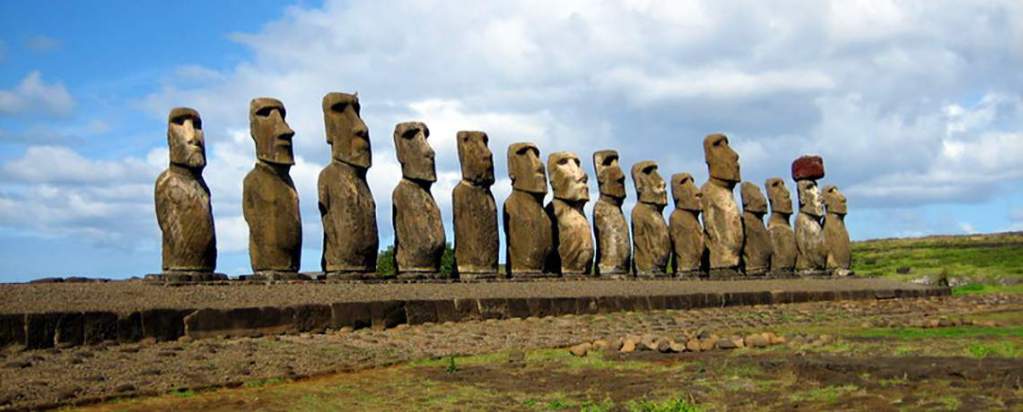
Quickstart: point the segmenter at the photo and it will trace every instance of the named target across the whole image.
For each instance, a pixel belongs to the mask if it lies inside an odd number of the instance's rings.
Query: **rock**
[[[554,250],[547,265],[548,271],[565,275],[575,275],[590,274],[594,255],[594,248],[590,226],[582,208],[589,199],[589,195],[586,175],[577,156],[570,152],[556,152],[549,155],[547,167],[554,198],[545,209],[552,221],[553,241]]]
[[[688,173],[678,173],[671,176],[671,186],[675,209],[669,217],[669,232],[672,245],[674,270],[676,276],[698,276],[702,269],[702,261],[705,250],[703,228],[699,220],[699,216],[702,211],[701,199],[702,195],[699,188],[695,185],[693,177]]]
[[[651,335],[644,335],[640,341],[641,343],[640,349],[643,350],[655,351],[657,350],[659,338],[655,336]]]
[[[600,196],[593,208],[593,227],[596,240],[596,259],[595,268],[599,275],[625,275],[631,272],[631,244],[629,228],[621,208],[626,195],[625,176],[619,164],[619,154],[613,150],[602,150],[593,153],[593,161],[598,183]]]
[[[698,352],[702,350],[703,350],[701,343],[698,339],[689,339],[686,343],[685,347],[689,351],[694,352]]]
[[[674,341],[670,341],[669,346],[670,352],[679,353],[686,351],[687,347],[688,346],[684,343]]]
[[[636,342],[630,339],[625,339],[627,340],[624,340],[623,344],[619,350],[620,352],[625,353],[631,353],[635,351],[637,346]]]
[[[121,384],[117,386],[114,388],[114,392],[119,393],[135,392],[136,388],[134,385],[125,383],[127,384]]]
[[[583,343],[572,346],[569,352],[578,357],[582,357],[586,356],[591,347],[591,343]]]
[[[717,349],[721,349],[726,350],[735,349],[739,347],[736,342],[730,339],[721,339],[717,340],[715,345]]]
[[[761,348],[766,347],[770,345],[770,340],[761,334],[754,334],[746,337],[744,342],[747,346],[755,348]]]
[[[602,339],[599,339],[592,342],[593,349],[594,348],[600,350],[605,350],[611,346],[610,342],[606,340]]]
[[[660,339],[662,340],[658,340],[656,347],[657,351],[661,353],[666,353],[679,352],[673,349],[673,342],[665,339]]]
[[[701,188],[704,230],[705,234],[704,238],[708,253],[709,271],[714,272],[726,272],[738,269],[744,241],[742,219],[732,191],[741,180],[739,168],[739,156],[729,145],[727,136],[720,134],[712,134],[705,137],[703,147],[710,178]]]
[[[671,242],[667,224],[664,219],[662,212],[667,203],[665,184],[659,173],[657,164],[652,161],[642,161],[633,165],[631,172],[633,181],[636,188],[638,200],[631,213],[631,220],[634,250],[633,263],[634,273],[639,276],[648,277],[655,277],[664,276],[671,253]]]
[[[459,131],[456,135],[458,154],[461,167],[462,179],[452,191],[452,205],[454,217],[455,239],[455,260],[459,277],[465,279],[495,276],[498,269],[499,241],[497,207],[491,189],[495,179],[492,153],[487,145],[489,140],[487,134],[481,131]]]
[[[507,163],[513,191],[503,204],[503,217],[507,251],[507,264],[506,269],[512,277],[532,277],[543,276],[544,268],[553,250],[552,222],[542,205],[543,196],[547,193],[547,182],[544,164],[540,161],[538,148],[533,143],[516,143],[509,146]]]
[[[4,368],[17,369],[23,369],[32,366],[31,362],[23,360],[13,360],[15,361],[10,361],[4,364]]]
[[[425,124],[418,122],[405,122],[397,124],[394,131],[394,142],[397,157],[402,167],[402,178],[392,194],[393,221],[395,236],[395,265],[399,276],[406,274],[434,277],[438,275],[446,241],[440,210],[430,191],[431,185],[437,181],[434,152],[427,141],[429,131]]]
[[[700,341],[700,351],[706,351],[714,349],[719,341],[719,339],[714,337],[710,337],[710,338]],[[733,345],[735,344],[729,343]]]

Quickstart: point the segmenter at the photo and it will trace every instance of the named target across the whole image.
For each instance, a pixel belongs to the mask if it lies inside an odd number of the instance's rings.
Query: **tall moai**
[[[795,222],[795,234],[797,249],[797,256],[795,269],[798,274],[806,276],[822,275],[826,266],[827,250],[825,244],[821,222],[824,212],[819,189],[816,181],[825,176],[823,161],[820,156],[802,156],[792,163],[792,177],[797,183],[797,192],[800,209]]]
[[[430,191],[432,184],[436,181],[435,160],[435,153],[428,143],[429,131],[426,125],[420,122],[405,122],[396,125],[394,133],[394,143],[397,157],[402,168],[402,179],[392,193],[392,218],[395,240],[395,266],[399,277],[411,278],[424,277],[438,277],[446,240],[440,211]]]
[[[217,256],[215,230],[209,189],[201,175],[206,164],[205,143],[201,119],[198,112],[190,108],[173,108],[168,117],[167,141],[169,148],[169,167],[156,178],[154,196],[157,221],[162,232],[162,273],[159,277],[172,281],[202,281],[222,277],[214,274]]]
[[[736,276],[738,272],[743,242],[743,229],[740,212],[734,198],[733,189],[741,180],[738,154],[730,147],[728,138],[723,134],[712,134],[705,137],[703,144],[705,157],[709,172],[709,179],[701,188],[705,243],[708,249],[709,275],[712,278]]]
[[[322,103],[327,142],[331,149],[331,160],[318,176],[318,204],[324,233],[321,263],[322,270],[331,278],[358,278],[375,272],[379,243],[375,202],[365,176],[372,163],[372,153],[368,129],[360,115],[361,109],[357,95],[334,92],[324,96]]]
[[[538,147],[531,143],[514,143],[508,147],[507,158],[508,171],[513,190],[503,204],[502,217],[506,240],[506,272],[513,277],[545,277],[544,269],[550,254],[553,250],[553,235],[551,229],[551,220],[545,211],[542,202],[547,190],[547,181],[544,164],[540,159]]]
[[[553,251],[548,260],[548,271],[559,273],[563,276],[585,275],[590,274],[595,252],[590,225],[584,214],[583,207],[589,199],[588,177],[581,167],[580,159],[572,152],[556,152],[549,155],[547,166],[553,198],[545,209],[552,222]]]
[[[676,277],[689,278],[702,277],[702,266],[706,250],[704,242],[704,232],[698,217],[702,210],[702,194],[699,188],[695,185],[694,178],[688,173],[678,173],[671,176],[671,187],[675,208],[669,218],[669,230],[673,252],[673,269]]]
[[[291,166],[295,164],[292,147],[292,140],[294,133],[285,120],[286,112],[283,103],[276,99],[263,97],[254,99],[250,102],[250,132],[255,144],[257,161],[254,168],[245,176],[243,184],[243,215],[249,227],[249,253],[253,272],[257,278],[272,279],[295,277],[300,267],[302,232],[298,195],[289,173]]]
[[[851,250],[849,236],[844,220],[847,212],[847,203],[846,198],[835,185],[829,185],[824,188],[823,194],[826,211],[823,227],[824,236],[827,253],[826,268],[833,274],[839,276],[847,276],[851,274]]]
[[[790,217],[793,212],[790,192],[781,178],[774,177],[766,180],[765,185],[770,205],[771,214],[768,220],[768,230],[771,237],[772,250],[770,267],[770,271],[773,276],[790,276],[794,270],[798,252],[794,233],[790,223]]]
[[[600,195],[593,208],[593,226],[596,243],[596,259],[595,268],[598,275],[603,276],[618,277],[627,276],[631,270],[631,243],[628,225],[622,210],[622,203],[626,197],[625,176],[620,166],[618,153],[613,150],[603,150],[593,153],[593,161]]]
[[[772,249],[771,237],[763,221],[763,217],[767,212],[767,202],[758,186],[750,182],[743,182],[740,187],[740,192],[743,208],[743,224],[744,236],[743,255],[744,273],[748,276],[762,276],[767,274],[770,268]]]
[[[456,137],[458,154],[461,167],[462,179],[454,188],[452,194],[455,239],[454,243],[455,261],[455,269],[460,279],[478,279],[495,277],[498,269],[499,240],[496,201],[490,189],[495,181],[493,157],[488,145],[489,139],[486,133],[479,131],[458,131]]]
[[[667,275],[666,270],[672,247],[667,225],[662,213],[664,208],[667,204],[665,182],[658,172],[658,165],[652,161],[641,161],[632,166],[631,173],[637,193],[638,202],[633,208],[631,214],[632,233],[634,248],[634,255],[633,266],[635,275],[643,277],[663,277]]]

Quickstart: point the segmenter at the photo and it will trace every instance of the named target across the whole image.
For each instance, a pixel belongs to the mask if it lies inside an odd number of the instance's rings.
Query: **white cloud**
[[[10,115],[41,112],[52,115],[68,115],[75,106],[75,101],[62,84],[58,83],[47,84],[39,71],[33,71],[24,77],[20,83],[13,89],[5,90],[0,90],[0,115]]]
[[[971,224],[967,222],[961,222],[960,221],[959,226],[962,231],[967,234],[974,234],[978,233],[978,232],[975,227]]]

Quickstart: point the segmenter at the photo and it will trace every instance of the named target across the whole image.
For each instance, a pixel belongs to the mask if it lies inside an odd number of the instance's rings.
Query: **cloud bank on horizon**
[[[133,79],[66,80],[42,69],[5,74],[0,89],[0,245],[51,245],[71,259],[54,259],[10,249],[0,282],[49,275],[136,276],[159,269],[159,233],[152,208],[152,183],[167,163],[164,120],[172,106],[190,106],[202,113],[209,162],[204,174],[213,194],[221,272],[248,273],[247,228],[241,216],[241,181],[255,160],[246,111],[251,98],[270,95],[285,102],[298,165],[291,169],[301,200],[304,235],[303,270],[318,270],[322,231],[316,204],[316,177],[329,158],[319,101],[329,91],[358,92],[375,151],[369,182],[377,202],[382,248],[391,242],[390,194],[401,174],[390,139],[396,122],[424,120],[437,156],[438,181],[433,188],[451,241],[451,190],[460,178],[454,137],[457,130],[485,130],[490,136],[498,180],[493,189],[499,203],[510,192],[503,152],[516,141],[537,142],[543,155],[567,149],[583,158],[595,193],[590,154],[605,147],[620,150],[624,168],[641,160],[656,160],[666,175],[684,171],[706,180],[701,142],[706,133],[726,132],[740,156],[743,178],[760,185],[771,176],[788,178],[790,161],[804,153],[822,154],[827,168],[826,183],[841,186],[852,204],[848,224],[854,238],[1023,229],[1023,25],[1023,4],[1011,0],[982,2],[878,1],[785,2],[635,1],[611,2],[515,2],[478,5],[426,1],[395,4],[331,1],[316,6],[293,5],[268,21],[251,22],[244,31],[225,33],[239,56],[226,61],[213,54],[154,67]],[[2,38],[0,62],[11,60],[16,44],[25,44],[26,53],[57,55],[75,47],[71,40],[35,32],[25,40]]]

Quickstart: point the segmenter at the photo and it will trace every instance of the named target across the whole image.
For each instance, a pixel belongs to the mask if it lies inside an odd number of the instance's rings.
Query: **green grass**
[[[287,381],[283,378],[277,377],[278,378],[259,379],[251,381],[246,382],[242,385],[247,388],[258,388],[264,386],[278,384]]]
[[[1014,285],[996,285],[977,283],[972,283],[965,285],[956,287],[952,289],[952,294],[955,296],[959,296],[975,294],[1004,293],[1023,293],[1023,283]]]
[[[627,410],[631,412],[697,412],[702,411],[702,409],[686,400],[682,398],[677,398],[660,401],[640,400],[634,400],[629,402],[625,405]]]
[[[842,386],[828,386],[795,393],[789,396],[794,401],[808,401],[821,402],[831,404],[836,403],[841,395],[857,391],[859,388],[854,385],[844,385]]]
[[[990,357],[999,357],[1012,358],[1023,357],[1023,347],[1012,342],[981,343],[971,344],[967,349],[967,355],[980,359]]]
[[[886,239],[855,242],[853,246],[853,270],[861,276],[887,277],[903,280],[915,279],[926,276],[935,279],[942,277],[964,278],[980,282],[992,283],[996,278],[1023,278],[1023,233],[1002,233],[987,235],[961,236],[941,236],[906,239]],[[1005,290],[983,289],[984,292],[1006,292],[1023,293],[1023,286]],[[897,274],[898,268],[909,268],[911,273]]]
[[[855,332],[855,336],[870,337],[886,337],[907,340],[937,338],[987,337],[1023,337],[1023,327],[991,327],[969,326],[961,326],[959,327],[931,328],[927,329],[903,327],[895,328],[869,328]]]

